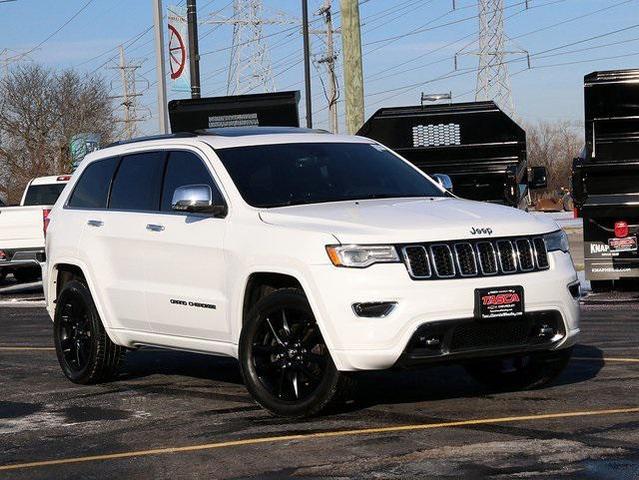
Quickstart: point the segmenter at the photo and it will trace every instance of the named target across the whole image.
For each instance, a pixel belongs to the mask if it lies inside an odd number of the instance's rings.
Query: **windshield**
[[[55,204],[66,184],[64,183],[55,183],[57,184],[32,185],[28,188],[24,202],[24,206],[28,206],[51,205]]]
[[[291,144],[263,145],[215,150],[246,202],[253,206],[266,208],[302,204],[383,198],[418,197],[438,197],[447,195],[412,167],[381,146],[364,143],[295,143]]]

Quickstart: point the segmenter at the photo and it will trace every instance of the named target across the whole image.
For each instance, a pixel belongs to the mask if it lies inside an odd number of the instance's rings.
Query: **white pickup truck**
[[[25,189],[19,206],[7,207],[0,208],[0,281],[9,273],[13,273],[16,279],[21,283],[35,280],[40,277],[41,273],[40,263],[44,262],[44,229],[48,213],[70,179],[71,175],[61,175],[36,178],[30,181]]]

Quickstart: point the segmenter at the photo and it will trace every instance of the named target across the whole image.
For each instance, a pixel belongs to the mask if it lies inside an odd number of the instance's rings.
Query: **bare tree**
[[[56,72],[38,65],[30,64],[15,67],[0,82],[0,192],[11,202],[15,202],[26,184],[32,177],[70,172],[71,164],[69,145],[72,136],[86,132],[98,133],[104,142],[109,142],[115,135],[116,119],[112,103],[108,95],[108,87],[100,77],[86,76],[72,70]]]
[[[570,188],[572,159],[577,156],[583,145],[583,129],[577,124],[566,121],[558,121],[554,122],[542,121],[526,127],[527,137],[528,160],[530,166],[545,166],[548,172],[548,189],[532,193],[534,200],[541,198],[550,198],[557,200],[560,196],[561,187]]]

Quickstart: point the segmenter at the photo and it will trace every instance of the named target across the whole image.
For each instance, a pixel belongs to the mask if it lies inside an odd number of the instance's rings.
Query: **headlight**
[[[342,267],[364,268],[377,263],[391,263],[400,262],[399,256],[394,246],[366,246],[354,245],[332,246],[328,245],[326,248],[328,255],[334,265]]]
[[[562,229],[558,231],[544,235],[544,239],[546,246],[547,252],[557,251],[561,251],[567,253],[569,252],[569,245],[568,238],[566,234]]]

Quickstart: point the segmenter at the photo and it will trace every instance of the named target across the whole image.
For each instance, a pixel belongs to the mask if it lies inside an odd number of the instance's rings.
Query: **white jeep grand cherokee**
[[[456,198],[402,158],[371,140],[299,129],[255,128],[218,130],[200,134],[180,134],[121,143],[88,155],[51,212],[46,243],[45,290],[59,362],[66,376],[75,383],[95,383],[114,375],[125,350],[148,345],[237,357],[248,389],[259,404],[279,415],[302,416],[316,413],[336,398],[350,372],[444,362],[460,362],[477,379],[494,388],[529,388],[543,385],[557,376],[566,364],[579,331],[578,284],[566,238],[554,222],[514,209]]]

